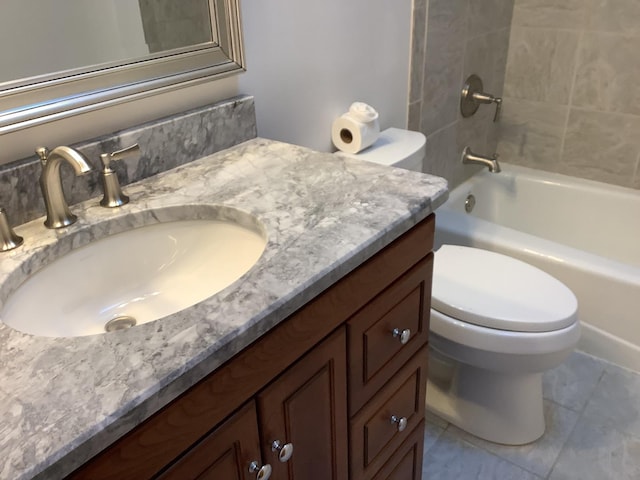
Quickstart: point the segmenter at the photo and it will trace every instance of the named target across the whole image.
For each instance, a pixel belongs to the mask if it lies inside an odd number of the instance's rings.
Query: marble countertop
[[[0,323],[0,459],[0,479],[61,478],[158,410],[336,281],[427,216],[447,198],[447,182],[439,177],[385,167],[258,138],[124,188],[132,203],[117,209],[104,209],[95,198],[71,208],[80,221],[62,230],[45,230],[42,218],[15,228],[26,241],[22,247],[0,255],[0,302],[4,302],[27,276],[59,256],[97,238],[145,224],[196,216],[207,205],[228,205],[256,215],[266,230],[268,242],[260,261],[245,276],[209,299],[162,319],[121,332],[72,338],[51,338],[26,335]]]

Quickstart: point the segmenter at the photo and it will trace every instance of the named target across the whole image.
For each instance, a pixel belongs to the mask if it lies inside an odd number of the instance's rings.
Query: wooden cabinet
[[[256,478],[254,474],[250,474],[248,466],[254,461],[261,465],[259,432],[254,402],[250,402],[241,409],[219,427],[209,434],[190,450],[164,473],[158,477],[163,480],[205,479],[248,480]]]
[[[346,373],[346,336],[343,327],[295,364],[272,384],[258,395],[258,411],[261,422],[263,457],[273,466],[273,478],[281,480],[305,479],[348,480],[348,449]],[[292,444],[294,453],[288,461],[280,462],[272,447],[275,440],[282,445]]]
[[[421,479],[421,452],[427,361],[428,320],[430,308],[434,219],[433,214],[289,317],[208,376],[72,473],[68,478],[97,480],[186,479],[256,479],[256,472],[249,473],[249,465],[255,461],[257,466],[271,465],[273,480]],[[280,462],[273,441],[281,446],[293,443],[293,454],[287,462]]]

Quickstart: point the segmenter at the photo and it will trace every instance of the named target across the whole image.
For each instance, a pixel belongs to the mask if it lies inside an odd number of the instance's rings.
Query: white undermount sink
[[[57,259],[28,278],[8,299],[0,315],[2,321],[17,330],[35,335],[54,337],[83,336],[121,329],[159,319],[189,307],[215,294],[241,277],[258,261],[266,246],[266,236],[258,231],[227,220],[179,220],[140,227],[98,240]]]

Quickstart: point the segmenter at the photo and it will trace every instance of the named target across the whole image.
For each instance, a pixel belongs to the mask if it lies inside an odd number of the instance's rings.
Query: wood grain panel
[[[249,473],[249,464],[253,461],[261,462],[259,438],[255,402],[251,401],[244,407],[203,439],[164,473],[159,476],[159,480],[187,480],[191,479],[206,480],[224,479],[229,480],[254,480],[256,476]]]
[[[414,354],[428,342],[433,261],[433,255],[429,255],[394,283],[348,321],[349,361],[349,412],[352,417],[389,379]],[[412,333],[409,343],[403,344],[391,335],[394,328],[410,328]]]
[[[273,477],[283,480],[348,480],[348,450],[346,374],[346,332],[341,328],[306,355],[257,396],[257,403],[261,426],[263,455],[273,467]],[[276,453],[271,450],[273,440],[279,440],[282,444],[293,443],[294,451],[292,458],[286,464],[279,461]]]
[[[427,255],[432,247],[435,219],[433,214],[302,308],[161,410],[107,448],[68,477],[74,479],[107,480],[142,480],[151,478],[175,459],[250,398],[356,312],[402,274]]]
[[[424,418],[428,355],[426,345],[399,371],[391,378],[386,386],[368,403],[360,411],[350,422],[350,479],[354,480],[369,479],[373,477],[396,449],[402,444],[413,430]],[[390,422],[391,415],[406,417],[408,421],[406,429],[401,432],[397,431],[396,425]]]
[[[374,478],[374,480],[420,480],[422,471],[425,424],[424,419],[413,431],[406,440],[394,453],[389,461],[385,464]]]

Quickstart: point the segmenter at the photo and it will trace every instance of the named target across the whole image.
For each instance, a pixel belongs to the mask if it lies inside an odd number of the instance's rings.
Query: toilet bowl
[[[564,284],[537,268],[505,255],[474,248],[444,244],[435,254],[430,329],[430,358],[426,402],[427,408],[451,423],[477,436],[496,443],[516,445],[532,442],[544,434],[545,426],[543,411],[542,373],[559,365],[574,349],[580,337],[577,299]],[[425,137],[420,133],[397,129],[389,129],[381,133],[379,141],[361,153],[340,155],[413,170],[421,170],[425,152]]]
[[[543,412],[542,373],[559,365],[576,346],[580,335],[576,297],[565,285],[546,273],[528,264],[504,255],[474,248],[444,244],[435,254],[430,331],[431,362],[427,390],[427,407],[438,415],[466,431],[492,442],[513,445],[529,443],[540,437],[545,429]]]

